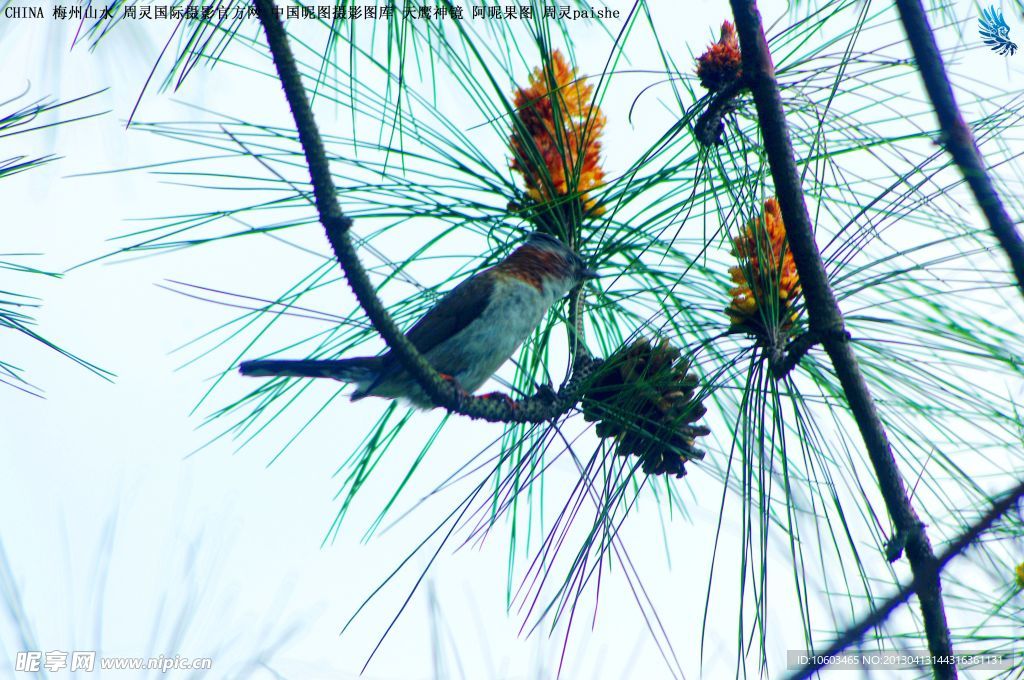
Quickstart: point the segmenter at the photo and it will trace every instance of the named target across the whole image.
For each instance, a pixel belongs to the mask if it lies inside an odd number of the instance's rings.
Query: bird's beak
[[[589,267],[585,267],[580,273],[581,279],[586,280],[598,279],[601,275],[594,269]]]

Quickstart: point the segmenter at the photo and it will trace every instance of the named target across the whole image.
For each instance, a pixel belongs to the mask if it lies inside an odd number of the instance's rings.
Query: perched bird
[[[536,231],[518,248],[498,264],[472,276],[453,288],[406,333],[406,337],[442,376],[453,380],[463,390],[471,394],[491,377],[538,325],[550,307],[583,281],[597,276],[577,254],[555,237]],[[421,408],[432,408],[434,403],[403,368],[399,360],[390,352],[379,356],[329,360],[258,360],[241,362],[240,373],[251,376],[320,377],[355,383],[357,387],[351,398],[357,400],[367,396],[404,399]]]

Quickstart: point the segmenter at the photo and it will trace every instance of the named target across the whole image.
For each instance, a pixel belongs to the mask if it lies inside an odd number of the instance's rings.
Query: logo
[[[993,51],[1000,55],[1014,55],[1017,49],[1017,44],[1009,40],[1009,28],[1001,11],[997,10],[991,5],[988,9],[983,9],[979,22],[979,32],[984,42]]]

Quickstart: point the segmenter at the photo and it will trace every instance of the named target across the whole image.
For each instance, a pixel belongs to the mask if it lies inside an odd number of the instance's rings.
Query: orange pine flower
[[[604,175],[600,162],[601,143],[599,139],[606,121],[599,107],[593,104],[593,86],[577,79],[577,70],[570,67],[561,51],[555,50],[544,68],[535,68],[529,78],[529,87],[516,88],[514,102],[522,126],[514,126],[510,141],[512,156],[511,167],[524,177],[528,197],[536,204],[548,203],[561,196],[578,196],[586,211],[593,215],[600,215],[604,210],[588,192],[603,183]],[[532,144],[521,136],[524,130],[532,140]]]
[[[752,219],[734,240],[732,254],[738,258],[740,264],[729,269],[732,280],[737,285],[729,291],[733,300],[726,310],[734,327],[754,325],[761,326],[758,322],[758,305],[766,305],[770,309],[778,305],[780,325],[785,326],[792,322],[794,315],[787,313],[791,303],[801,292],[800,282],[793,257],[786,241],[786,232],[777,198],[770,198],[765,203],[762,217]],[[777,296],[777,302],[770,301],[769,296]]]
[[[697,67],[696,72],[702,85],[711,92],[717,92],[742,76],[740,47],[734,25],[728,21],[724,21],[721,28],[721,35],[719,41],[711,44],[705,52],[697,60]]]

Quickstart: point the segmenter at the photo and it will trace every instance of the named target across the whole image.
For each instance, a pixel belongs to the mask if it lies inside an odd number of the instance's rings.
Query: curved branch
[[[745,78],[741,77],[710,96],[707,105],[694,125],[694,135],[701,144],[708,147],[722,144],[722,135],[724,131],[724,118],[738,107],[736,100],[739,95],[747,86]]]
[[[982,517],[957,537],[937,558],[937,568],[940,572],[953,559],[977,541],[996,521],[1016,506],[1024,495],[1024,482],[1021,482],[993,504]],[[839,654],[860,640],[867,633],[884,622],[894,610],[907,601],[919,588],[918,580],[914,579],[911,583],[902,588],[888,600],[860,621],[848,629],[825,651],[814,656],[825,658]],[[789,680],[806,680],[825,666],[815,663],[802,666]]]
[[[788,131],[779,88],[755,0],[730,0],[740,40],[745,78],[753,94],[767,155],[791,249],[806,299],[811,331],[821,337],[863,439],[889,513],[898,531],[907,537],[906,551],[916,582],[930,650],[936,657],[950,657],[952,652],[936,559],[926,532],[913,507],[891,449],[884,426],[845,332],[844,320],[828,280],[820,253],[815,243],[813,229],[802,191],[800,177]],[[943,664],[933,667],[936,677],[956,678],[956,666]]]
[[[471,418],[497,422],[544,422],[564,414],[578,402],[595,362],[584,359],[575,365],[572,375],[557,393],[544,392],[519,400],[475,397],[461,393],[455,385],[443,379],[425,358],[402,333],[376,294],[373,285],[359,259],[348,232],[353,222],[339,207],[327,155],[279,13],[271,0],[255,0],[256,11],[265,32],[272,57],[293,116],[310,175],[318,216],[351,289],[372,324],[405,369],[436,405]]]
[[[1019,287],[1024,295],[1024,243],[986,171],[986,166],[969,127],[962,117],[944,67],[942,58],[924,9],[919,0],[897,0],[897,6],[923,81],[936,113],[942,133],[942,141],[966,180],[990,227],[1010,261]]]

